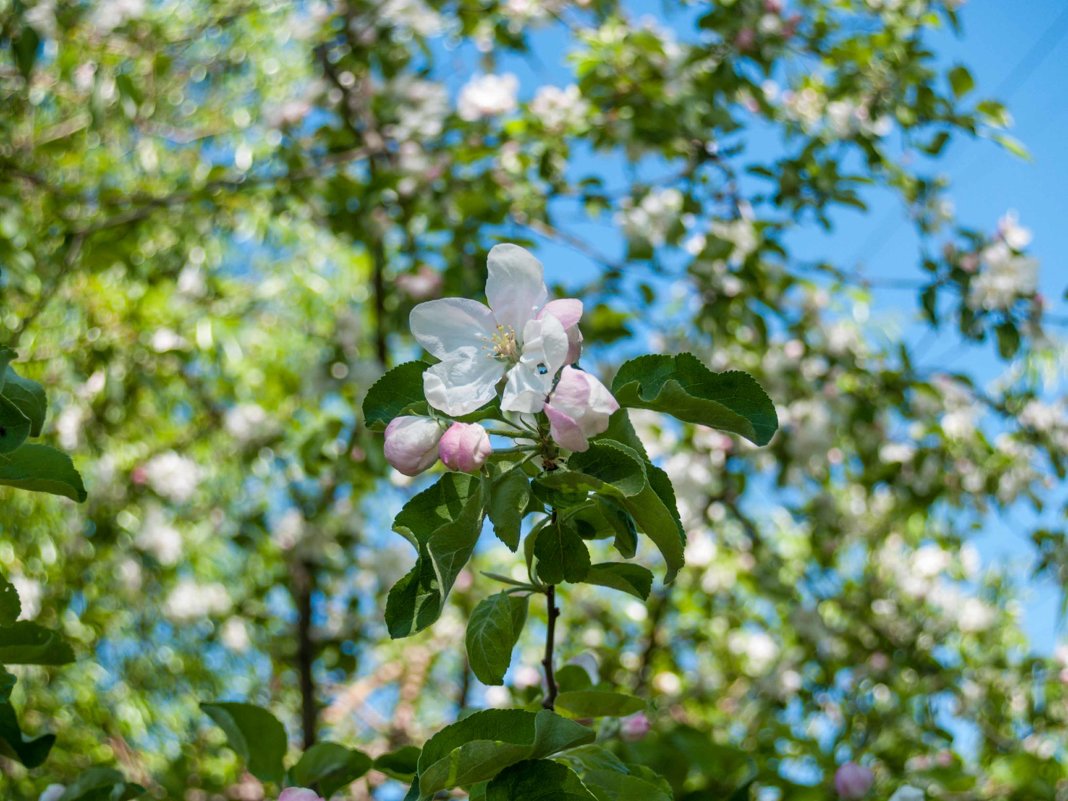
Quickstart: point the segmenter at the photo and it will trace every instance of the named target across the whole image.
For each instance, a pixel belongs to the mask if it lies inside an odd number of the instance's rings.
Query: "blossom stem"
[[[545,656],[543,662],[545,672],[547,692],[543,704],[544,709],[554,710],[558,691],[554,670],[554,647],[556,622],[561,610],[556,606],[555,585],[549,584],[545,591],[547,602],[547,622]]]

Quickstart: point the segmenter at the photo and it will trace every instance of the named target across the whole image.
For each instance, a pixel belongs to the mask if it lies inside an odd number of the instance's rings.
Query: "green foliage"
[[[20,621],[7,625],[0,626],[0,664],[37,665],[46,665],[55,666],[67,664],[74,661],[74,655],[70,646],[61,635],[29,621]]]
[[[282,781],[285,773],[283,761],[287,750],[287,740],[285,730],[281,723],[268,711],[251,704],[228,702],[201,703],[201,709],[225,732],[229,746],[247,767],[248,771],[261,780],[278,783]]]
[[[518,710],[485,710],[474,714],[443,729],[428,740],[421,752],[418,764],[417,783],[420,801],[427,801],[441,790],[472,785],[493,778],[506,768],[526,760],[537,760],[592,741],[596,735],[592,730],[545,710],[535,713]]]
[[[393,418],[407,414],[425,413],[427,408],[423,390],[422,374],[429,365],[421,361],[414,361],[399,365],[388,371],[371,386],[363,401],[363,418],[369,429],[381,432]]]
[[[528,598],[502,591],[483,600],[475,607],[468,620],[466,636],[466,647],[471,669],[479,680],[488,685],[498,685],[503,684],[505,674],[510,666],[512,651],[519,639],[526,621],[528,606]]]
[[[720,429],[741,435],[758,445],[765,445],[770,441],[778,426],[775,408],[767,394],[751,376],[741,372],[713,373],[691,354],[684,353],[674,356],[645,356],[630,360],[620,367],[612,384],[613,393],[623,407],[650,409],[667,413],[681,420]]]
[[[493,480],[490,493],[487,511],[497,537],[513,551],[517,550],[520,540],[522,518],[527,510],[531,497],[529,479],[521,468],[515,467],[504,472]]]
[[[361,752],[332,742],[321,742],[313,745],[305,751],[298,761],[290,770],[291,781],[296,786],[309,787],[316,786],[324,797],[329,797],[358,779],[371,769],[374,760]]]
[[[486,801],[596,801],[594,797],[584,785],[576,774],[566,766],[549,760],[534,760],[521,762],[506,769],[489,782],[486,792]]]
[[[10,694],[15,682],[15,677],[0,668],[0,755],[16,760],[28,768],[37,767],[45,761],[56,739],[55,734],[46,734],[33,738],[26,738],[19,725],[17,714],[10,701]]]
[[[561,711],[577,718],[622,717],[644,710],[647,704],[641,699],[627,694],[597,689],[582,689],[561,692],[556,699],[556,707]]]
[[[445,601],[457,576],[469,560],[482,529],[484,510],[484,482],[480,478],[448,472],[438,482],[409,501],[394,522],[394,530],[406,537],[417,549],[418,559],[412,570],[393,587],[388,596],[385,615],[390,634],[393,638],[405,637],[424,629],[438,619]]]

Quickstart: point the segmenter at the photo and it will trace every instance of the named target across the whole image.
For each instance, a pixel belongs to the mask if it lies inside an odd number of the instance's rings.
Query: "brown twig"
[[[546,590],[547,606],[547,622],[545,656],[542,662],[545,672],[547,690],[543,705],[545,709],[551,710],[555,709],[555,704],[558,693],[554,670],[554,653],[556,620],[561,613],[555,602],[555,585],[549,585]]]

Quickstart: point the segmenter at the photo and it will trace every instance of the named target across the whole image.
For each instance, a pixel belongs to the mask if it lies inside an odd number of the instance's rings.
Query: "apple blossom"
[[[392,420],[385,429],[384,453],[388,462],[397,470],[405,475],[414,476],[430,468],[437,460],[437,448],[443,432],[442,424],[432,418],[419,416],[401,416]]]
[[[277,801],[325,801],[314,791],[309,789],[292,787],[283,790]]]
[[[568,366],[563,368],[559,381],[543,408],[550,422],[550,433],[556,444],[573,451],[586,451],[589,447],[589,438],[606,431],[610,416],[619,408],[619,404],[603,384],[589,373]]]
[[[492,452],[492,446],[486,431],[481,425],[456,422],[450,427],[440,439],[439,452],[442,461],[449,469],[462,472],[473,473],[478,471]]]
[[[870,768],[851,762],[840,765],[835,774],[834,781],[835,790],[840,798],[845,799],[855,800],[864,798],[870,791],[874,782],[874,777]]]
[[[458,113],[462,120],[472,121],[513,111],[517,106],[516,97],[518,89],[518,79],[514,74],[506,73],[502,75],[488,74],[473,77],[461,90],[458,102]]]
[[[582,302],[572,299],[549,301],[541,263],[525,249],[508,243],[495,246],[489,253],[486,292],[490,306],[465,298],[445,298],[418,304],[410,314],[410,327],[415,338],[430,354],[441,360],[423,373],[424,394],[431,406],[453,416],[468,414],[494,399],[500,378],[506,378],[501,407],[505,412],[540,413],[558,371],[577,353],[580,339],[575,329],[582,312]]]
[[[647,716],[644,712],[639,712],[622,719],[620,723],[620,732],[623,739],[629,742],[635,742],[641,740],[647,735],[651,728],[651,724]]]

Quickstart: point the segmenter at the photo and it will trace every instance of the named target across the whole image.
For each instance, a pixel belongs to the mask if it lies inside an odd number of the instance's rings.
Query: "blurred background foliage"
[[[1019,585],[999,569],[983,569],[970,539],[991,515],[1008,515],[1033,545],[1036,569],[1061,581],[1068,567],[1061,484],[1068,441],[1061,340],[1017,220],[956,221],[938,167],[948,142],[982,135],[1018,152],[1004,107],[978,94],[966,65],[943,65],[929,44],[933,32],[959,26],[960,0],[727,0],[656,6],[659,22],[616,0],[350,0],[330,3],[253,0],[0,0],[0,340],[20,351],[20,371],[46,385],[53,407],[45,437],[72,452],[91,494],[85,506],[1,490],[0,570],[20,588],[25,616],[65,631],[80,658],[72,667],[22,669],[16,695],[28,731],[56,730],[60,739],[45,766],[31,772],[0,758],[4,798],[27,798],[96,764],[114,764],[160,799],[263,798],[196,704],[226,697],[268,705],[287,724],[296,745],[325,735],[373,753],[422,739],[466,708],[521,703],[535,694],[539,642],[527,638],[506,689],[483,689],[468,671],[460,641],[465,613],[493,589],[475,572],[465,575],[442,623],[404,645],[389,643],[382,619],[384,593],[413,560],[388,523],[414,486],[385,465],[380,442],[356,418],[362,394],[385,368],[414,354],[406,319],[414,303],[441,295],[479,296],[488,247],[509,240],[547,252],[547,274],[586,301],[584,366],[605,373],[636,349],[693,350],[716,369],[747,369],[770,390],[784,427],[764,452],[708,431],[635,416],[646,443],[674,480],[688,533],[688,568],[645,606],[578,589],[565,595],[561,654],[651,698],[653,734],[604,732],[620,751],[666,774],[680,799],[722,799],[752,764],[757,799],[828,799],[835,765],[851,759],[874,767],[878,800],[906,781],[942,799],[1068,799],[1064,663],[1035,654],[1019,627]],[[831,251],[816,259],[792,255],[791,232],[829,226],[838,208],[863,209],[871,186],[891,188],[909,210],[922,246],[901,273],[931,338],[913,343],[872,316],[872,282]],[[971,341],[1001,365],[997,381],[978,381],[959,363],[927,359],[931,342]],[[348,790],[351,798],[393,798],[396,787],[375,771]],[[517,66],[550,63],[571,75],[558,86],[518,79]],[[480,571],[512,565],[511,554],[487,545],[475,559]]]

